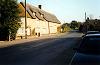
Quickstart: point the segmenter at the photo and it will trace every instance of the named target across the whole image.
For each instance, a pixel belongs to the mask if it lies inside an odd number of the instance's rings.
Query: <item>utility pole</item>
[[[25,1],[25,39],[27,39],[27,16],[26,5],[26,0]]]
[[[83,30],[84,33],[86,33],[88,29],[88,25],[86,21],[86,16],[87,18],[86,13],[85,11],[85,24]]]
[[[8,38],[9,42],[11,39],[11,32],[9,28],[8,32],[9,30],[9,40]]]
[[[85,13],[85,23],[86,21],[86,11]]]

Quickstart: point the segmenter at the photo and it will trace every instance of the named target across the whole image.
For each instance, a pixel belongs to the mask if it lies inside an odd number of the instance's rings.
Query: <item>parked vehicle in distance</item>
[[[74,49],[76,51],[74,55],[71,60],[71,61],[69,65],[100,65],[100,34],[89,34],[87,35],[83,38],[79,47]]]
[[[86,33],[81,37],[85,37],[87,34],[93,34],[100,33],[100,31],[87,31],[87,33]]]

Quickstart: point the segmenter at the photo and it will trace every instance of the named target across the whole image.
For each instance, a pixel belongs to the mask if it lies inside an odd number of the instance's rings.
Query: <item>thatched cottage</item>
[[[26,10],[27,8],[27,15],[26,13],[27,17],[27,35],[32,35],[40,33],[41,35],[44,34],[48,34],[57,33],[58,32],[57,29],[61,24],[59,20],[58,20],[56,16],[41,9],[41,5],[38,6],[40,7],[37,7],[27,4],[26,8],[27,6]],[[18,5],[21,12],[19,15],[21,19],[21,26],[18,31],[17,34],[17,36],[25,36],[25,7],[23,3],[21,1],[19,5]]]

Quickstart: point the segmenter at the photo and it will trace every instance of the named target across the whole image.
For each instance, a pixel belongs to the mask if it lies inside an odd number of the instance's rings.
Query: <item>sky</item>
[[[93,19],[100,19],[100,0],[26,0],[27,2],[28,3],[32,5],[37,7],[38,5],[42,5],[42,9],[51,13],[55,15],[61,22],[62,23],[68,23],[72,21],[73,20],[79,21],[80,22],[84,22],[85,18],[85,11],[87,15],[87,17],[89,17]],[[21,1],[25,1],[23,0],[17,0],[20,2]]]

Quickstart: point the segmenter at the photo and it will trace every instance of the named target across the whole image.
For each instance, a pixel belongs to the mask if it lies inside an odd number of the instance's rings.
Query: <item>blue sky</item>
[[[83,22],[85,17],[84,18],[85,11],[87,13],[87,17],[88,16],[95,19],[96,17],[97,19],[100,18],[100,0],[27,0],[27,3],[33,4],[32,5],[37,7],[37,6],[41,4],[42,5],[42,9],[56,15],[57,17],[62,23],[67,22],[72,22],[70,21],[74,20],[78,21]],[[19,0],[19,2],[21,1],[25,1],[23,0]]]

